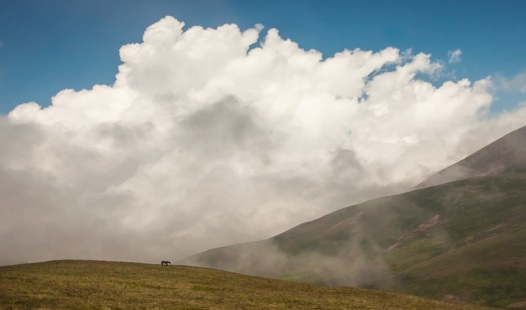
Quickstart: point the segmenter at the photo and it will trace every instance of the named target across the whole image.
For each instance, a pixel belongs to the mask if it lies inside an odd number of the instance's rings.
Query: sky
[[[0,264],[71,258],[156,262],[161,259],[175,260],[213,247],[268,238],[297,225],[354,203],[410,190],[424,179],[509,132],[526,125],[526,74],[523,1],[429,1],[425,2],[353,1],[244,2],[224,1],[39,1],[0,1]]]
[[[358,48],[376,51],[389,46],[432,54],[436,60],[448,61],[448,51],[462,50],[461,61],[449,67],[457,78],[481,79],[487,76],[500,76],[510,79],[526,71],[526,43],[522,38],[526,32],[526,22],[522,14],[526,8],[524,1],[517,0],[501,1],[377,1],[244,1],[180,1],[96,0],[92,1],[61,0],[1,1],[0,7],[0,113],[7,113],[18,104],[33,101],[45,106],[50,104],[50,98],[62,89],[71,88],[78,90],[97,84],[113,84],[119,62],[118,49],[124,44],[140,41],[144,28],[169,14],[191,26],[217,27],[226,23],[234,23],[243,29],[258,23],[265,25],[266,29],[277,28],[283,37],[292,39],[305,49],[316,49],[328,57],[341,50]],[[508,109],[524,98],[524,93],[509,91],[501,92],[495,110]]]

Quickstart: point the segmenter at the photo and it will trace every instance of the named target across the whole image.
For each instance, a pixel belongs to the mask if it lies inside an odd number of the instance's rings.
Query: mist
[[[42,107],[34,102],[20,104],[7,115],[0,116],[0,264],[72,258],[151,262],[167,259],[174,260],[214,247],[269,238],[294,226],[349,205],[373,198],[409,190],[428,176],[464,157],[505,134],[524,125],[526,106],[498,114],[488,112],[494,100],[491,77],[473,82],[466,79],[449,80],[436,87],[433,82],[449,75],[444,61],[433,60],[430,54],[403,51],[391,46],[379,51],[351,49],[326,57],[315,50],[304,50],[290,39],[281,38],[277,29],[265,30],[259,25],[243,30],[232,24],[216,28],[186,27],[173,17],[166,17],[146,29],[142,42],[125,45],[120,49],[121,64],[113,85],[94,85],[92,89],[78,91],[67,89],[55,95],[50,106]]]

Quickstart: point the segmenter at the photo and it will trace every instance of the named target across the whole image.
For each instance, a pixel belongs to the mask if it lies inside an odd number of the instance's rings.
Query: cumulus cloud
[[[449,51],[448,54],[449,58],[448,62],[451,63],[458,63],[461,61],[461,57],[462,53],[461,49],[457,49],[453,51]]]
[[[184,30],[184,23],[167,16],[146,29],[142,43],[127,44],[120,49],[121,64],[114,85],[96,85],[90,90],[63,90],[53,97],[51,107],[42,107],[33,102],[19,105],[6,116],[0,116],[0,253],[0,263],[67,258],[155,261],[166,258],[177,259],[211,247],[270,237],[295,225],[356,202],[409,189],[430,174],[467,155],[496,138],[525,124],[526,107],[494,117],[487,114],[494,97],[489,91],[492,81],[487,79],[472,82],[466,79],[450,81],[436,87],[418,76],[435,74],[442,67],[427,54],[404,54],[392,46],[376,52],[357,49],[345,50],[325,59],[317,50],[303,50],[294,41],[281,38],[277,29],[270,29],[259,45],[261,25],[243,31],[231,24],[212,29],[195,26]]]

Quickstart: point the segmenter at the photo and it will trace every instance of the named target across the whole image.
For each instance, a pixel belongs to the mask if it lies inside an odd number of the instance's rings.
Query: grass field
[[[210,269],[182,266],[163,267],[159,265],[97,261],[52,261],[49,262],[0,267],[0,309],[210,309],[389,309],[488,309],[483,307],[434,301],[411,296],[362,289],[318,286],[242,275]]]

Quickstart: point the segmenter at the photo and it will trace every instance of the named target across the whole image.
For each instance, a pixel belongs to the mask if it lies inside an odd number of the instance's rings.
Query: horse
[[[169,261],[161,261],[161,265],[163,266],[167,266],[171,264],[171,262]]]

